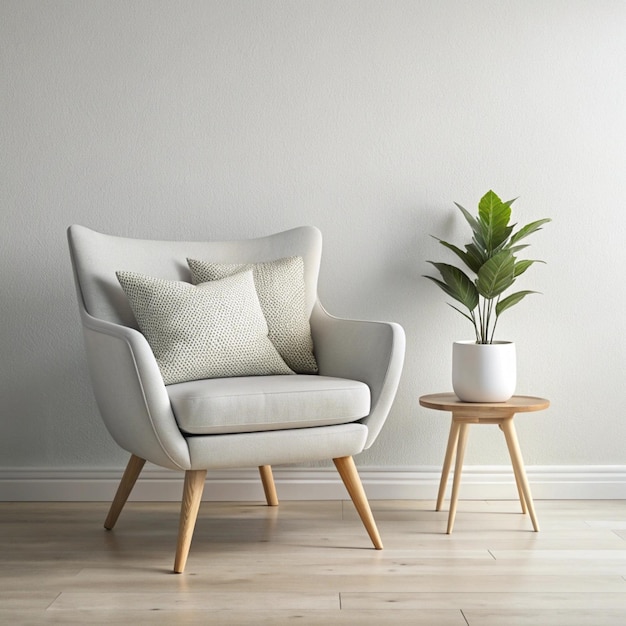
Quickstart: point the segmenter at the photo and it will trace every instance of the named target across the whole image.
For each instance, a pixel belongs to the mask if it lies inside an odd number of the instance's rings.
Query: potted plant
[[[517,254],[529,245],[518,243],[539,229],[551,219],[545,218],[532,222],[516,230],[516,224],[510,224],[513,200],[503,202],[493,191],[488,191],[478,203],[478,215],[475,217],[459,204],[455,203],[472,229],[472,240],[462,248],[437,238],[440,244],[452,251],[462,262],[471,275],[451,264],[429,261],[439,272],[440,277],[426,276],[463,307],[449,304],[472,323],[475,335],[474,340],[453,343],[453,389],[461,400],[479,402],[504,402],[514,394],[516,377],[515,343],[494,340],[496,327],[502,313],[520,302],[525,296],[537,292],[525,290],[504,294],[528,268],[540,260],[518,259]]]

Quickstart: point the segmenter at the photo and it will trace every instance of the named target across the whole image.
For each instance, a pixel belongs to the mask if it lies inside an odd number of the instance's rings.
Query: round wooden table
[[[540,531],[518,441],[513,419],[516,413],[537,411],[545,409],[550,405],[549,401],[543,398],[528,396],[514,396],[505,403],[478,403],[461,401],[452,393],[440,393],[419,397],[420,405],[430,409],[452,412],[452,420],[439,487],[436,510],[441,510],[451,464],[456,450],[456,458],[447,530],[447,534],[451,533],[454,525],[463,461],[470,424],[497,424],[504,434],[510,456],[520,501],[523,513],[529,513],[535,532]]]

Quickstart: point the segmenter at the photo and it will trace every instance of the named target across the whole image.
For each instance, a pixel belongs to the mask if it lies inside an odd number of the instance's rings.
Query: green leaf
[[[483,249],[474,242],[465,246],[467,253],[467,257],[470,262],[467,264],[473,272],[477,274],[481,266],[486,262],[487,258],[483,253]]]
[[[463,214],[466,220],[469,224],[472,230],[473,234],[473,239],[476,243],[477,246],[481,249],[485,249],[486,245],[483,233],[483,228],[479,220],[474,217],[463,207],[459,204],[455,202],[455,204]]]
[[[472,242],[477,248],[477,249],[481,251],[481,256],[486,260],[489,256],[489,252],[487,249],[487,245],[485,239],[481,233],[477,233],[472,237]]]
[[[515,254],[524,249],[528,247],[529,247],[530,244],[521,244],[523,245],[511,246],[507,246],[506,249],[513,254]]]
[[[513,229],[513,226],[508,226],[501,234],[502,241],[492,250],[492,256],[504,249],[506,249],[509,245],[508,239]]]
[[[489,191],[481,199],[478,206],[479,214],[479,221],[481,228],[481,232],[488,252],[491,253],[507,239],[510,231],[507,230],[511,214],[510,204],[503,203],[497,195],[493,191]]]
[[[510,245],[514,244],[521,239],[541,229],[541,226],[551,221],[551,218],[545,218],[533,222],[526,225],[510,237]]]
[[[441,280],[431,276],[427,275],[423,275],[423,277],[429,279],[443,290],[447,294],[455,299],[458,299],[455,294],[454,289]]]
[[[440,239],[438,239],[440,244],[454,252],[472,271],[476,271],[473,266],[474,262],[472,258],[467,253],[456,246]]]
[[[462,213],[469,224],[471,228],[474,233],[479,233],[481,229],[478,222],[464,207],[459,204],[455,202],[455,204],[459,209]]]
[[[528,294],[536,293],[538,292],[527,290],[514,293],[499,301],[496,307],[496,315],[498,316],[505,310],[513,306],[521,301]]]
[[[514,283],[515,277],[514,272],[515,262],[515,258],[510,252],[505,250],[497,254],[487,261],[479,270],[476,285],[479,293],[486,299],[492,299],[499,295]]]
[[[468,314],[462,310],[450,303],[448,303],[449,306],[458,312],[463,316],[469,320],[472,324],[475,324],[475,320]]]
[[[456,300],[460,302],[471,311],[475,309],[478,304],[479,296],[474,284],[468,276],[461,270],[449,264],[428,261],[440,272],[443,282],[437,279],[429,276],[424,276],[434,282],[449,295]]]
[[[541,263],[545,263],[540,260],[519,260],[515,264],[514,274],[516,278],[523,273],[533,264],[538,262]]]

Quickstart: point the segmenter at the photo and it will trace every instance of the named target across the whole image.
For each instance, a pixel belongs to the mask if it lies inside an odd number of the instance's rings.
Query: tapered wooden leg
[[[268,506],[277,506],[279,504],[273,476],[271,465],[265,465],[263,466],[259,466],[259,470],[266,500]]]
[[[436,506],[436,511],[441,511],[442,506],[452,461],[457,446],[460,424],[452,420],[442,471],[439,488]]]
[[[139,475],[145,464],[145,460],[132,454],[128,463],[121,480],[105,521],[104,526],[107,530],[111,530],[115,525],[118,518],[136,482]]]
[[[523,514],[527,514],[528,510],[522,488],[521,484],[520,479],[515,468],[513,468],[515,480],[521,507]]]
[[[344,484],[376,550],[383,550],[382,542],[364,490],[354,461],[351,456],[332,459]]]
[[[182,573],[185,567],[194,530],[206,478],[207,470],[186,470],[185,476],[180,516],[178,541],[174,567],[174,573]]]
[[[458,439],[452,491],[449,513],[447,530],[447,534],[451,534],[454,524],[456,512],[464,456],[469,430],[469,424],[465,423],[460,424]]]
[[[513,466],[514,477],[522,510],[522,513],[525,514],[528,512],[523,492],[519,476],[518,475],[517,469]],[[504,432],[503,427],[501,422],[498,427]]]
[[[539,527],[535,512],[529,483],[527,479],[522,456],[512,418],[503,422],[501,426],[504,433],[515,474],[521,488],[524,500],[535,531],[539,533]]]

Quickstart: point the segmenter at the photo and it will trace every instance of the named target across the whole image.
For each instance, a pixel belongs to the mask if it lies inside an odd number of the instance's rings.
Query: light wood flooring
[[[529,518],[519,513],[519,503],[512,501],[460,501],[453,535],[445,535],[447,511],[434,512],[434,501],[375,501],[371,503],[386,550],[374,551],[350,501],[299,502],[285,501],[277,508],[258,503],[202,503],[185,574],[172,574],[179,512],[176,503],[128,503],[113,532],[102,529],[108,503],[0,503],[0,623],[14,626],[31,624],[230,625],[322,624],[460,626],[626,626],[626,501],[535,501],[541,532],[533,533]]]

